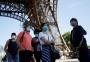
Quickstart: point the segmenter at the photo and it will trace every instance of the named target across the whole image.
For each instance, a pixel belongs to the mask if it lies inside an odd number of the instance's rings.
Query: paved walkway
[[[79,62],[78,59],[67,59],[63,60],[59,59],[61,60],[56,60],[56,62]]]
[[[68,59],[66,60],[56,60],[56,62],[80,62],[76,59]],[[0,62],[1,62],[1,61],[0,60]]]

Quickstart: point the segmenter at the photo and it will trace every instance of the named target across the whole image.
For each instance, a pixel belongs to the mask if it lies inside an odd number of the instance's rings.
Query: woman
[[[87,45],[86,40],[84,36],[85,34],[86,36],[86,31],[84,30],[82,26],[78,25],[78,22],[76,18],[72,18],[70,21],[71,25],[73,28],[73,30],[71,32],[71,43],[74,48],[74,50],[78,50],[79,52],[79,58],[78,58],[80,62],[90,62],[89,55],[89,53]]]
[[[20,58],[20,62],[31,62],[33,58],[32,55],[33,48],[32,47],[32,38],[30,34],[30,26],[28,21],[26,21],[25,23],[24,21],[23,28],[23,32],[21,32],[19,33],[17,38],[17,42],[20,48],[19,51],[20,49],[19,54]]]
[[[42,56],[41,55],[42,62],[52,62],[51,59],[51,44],[55,43],[54,42],[53,38],[52,37],[49,32],[48,24],[47,23],[43,23],[41,26],[42,30],[43,31],[39,33],[39,37],[40,43],[42,46],[41,50]]]

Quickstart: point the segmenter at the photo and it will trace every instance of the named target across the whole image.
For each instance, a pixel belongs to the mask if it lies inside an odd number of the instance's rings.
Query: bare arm
[[[17,43],[20,49],[24,49],[20,43],[20,39],[18,35],[17,39],[16,43]]]
[[[50,34],[50,38],[51,40],[50,41],[53,46],[55,43],[55,39],[52,34]]]
[[[20,49],[24,49],[23,48],[20,43],[19,39],[17,38],[16,44],[17,43]]]
[[[7,40],[4,48],[5,52],[7,53],[8,46],[9,42],[9,40]]]
[[[43,37],[39,38],[43,41],[44,41],[45,44],[52,44],[50,42]]]
[[[51,41],[51,44],[55,45],[55,40],[53,38]]]

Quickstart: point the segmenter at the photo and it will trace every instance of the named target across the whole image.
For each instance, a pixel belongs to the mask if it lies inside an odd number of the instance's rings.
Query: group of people
[[[30,24],[29,26],[27,22],[26,25],[24,22],[23,27],[23,32],[20,32],[17,37],[16,33],[12,33],[11,35],[11,39],[10,39],[7,41],[4,49],[5,49],[7,56],[8,62],[36,62],[34,61],[39,62],[55,62],[55,58],[53,57],[52,48],[51,50],[51,45],[55,46],[54,45],[55,43],[53,38],[51,34],[49,32],[49,27],[47,23],[43,23],[41,26],[41,29],[43,30],[39,31],[38,29],[34,30],[35,37],[33,38],[31,37],[30,32]],[[73,51],[77,51],[76,50],[80,53],[78,54],[79,56],[78,58],[80,62],[90,62],[90,56],[86,41],[85,37],[83,36],[87,34],[85,30],[84,30],[82,26],[78,25],[78,22],[76,18],[72,18],[70,21],[71,25],[73,28],[73,30],[71,32],[71,37],[70,37],[72,48],[73,46]]]
[[[24,31],[20,32],[17,36],[16,33],[12,33],[11,35],[11,39],[7,40],[5,45],[4,49],[6,53],[7,61],[10,62],[55,62],[55,59],[51,56],[54,55],[50,52],[52,52],[51,49],[51,45],[55,46],[54,45],[54,40],[52,36],[49,32],[49,28],[47,23],[43,23],[41,26],[42,31],[41,29],[41,31],[37,29],[34,30],[35,37],[33,39],[32,36],[30,34],[30,26],[28,22],[29,21],[27,21],[23,23],[23,30]]]

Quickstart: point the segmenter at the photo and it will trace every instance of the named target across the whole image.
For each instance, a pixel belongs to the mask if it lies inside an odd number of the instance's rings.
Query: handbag
[[[60,57],[60,53],[59,50],[55,48],[54,44],[49,45],[51,46],[51,55],[53,59],[60,59],[61,55]],[[48,39],[49,41],[49,37],[48,35]]]
[[[73,58],[79,58],[79,48],[81,47],[83,40],[83,36],[82,39],[80,42],[80,43],[78,47],[74,47],[74,51],[72,52]]]
[[[73,58],[78,58],[79,57],[79,53],[78,49],[74,49],[73,51],[69,53],[70,57]]]
[[[59,50],[54,47],[56,46],[51,46],[51,52],[54,59],[60,59],[61,56]]]

